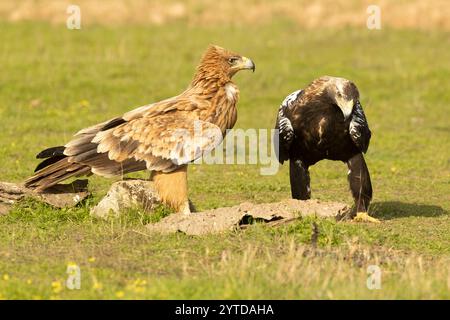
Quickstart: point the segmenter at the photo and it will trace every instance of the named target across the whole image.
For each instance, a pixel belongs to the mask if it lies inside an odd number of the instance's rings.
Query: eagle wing
[[[155,117],[150,116],[134,119],[115,128],[97,133],[92,142],[98,144],[97,153],[107,153],[109,159],[118,162],[122,162],[132,159],[136,161],[144,161],[148,170],[168,172],[172,171],[181,165],[194,161],[217,146],[222,140],[222,133],[219,127],[211,123],[199,120],[188,113],[179,111],[166,113]]]
[[[192,98],[175,98],[138,108],[125,114],[121,117],[113,119],[79,131],[69,143],[62,147],[50,148],[40,153],[37,158],[46,158],[37,168],[35,175],[29,178],[25,183],[28,187],[33,187],[37,190],[43,190],[72,176],[79,176],[92,173],[108,177],[146,169],[167,172],[173,171],[180,166],[193,161],[215,148],[223,139],[222,132],[219,127],[211,123],[200,120],[202,113],[209,108],[205,101],[192,101]]]
[[[351,121],[349,127],[349,133],[352,140],[361,152],[366,153],[368,149],[370,141],[371,136],[371,132],[368,125],[364,112],[361,105],[359,101],[357,101],[353,109]]]
[[[294,138],[294,130],[291,122],[289,118],[290,111],[289,109],[296,100],[300,97],[304,90],[297,90],[286,97],[280,105],[276,122],[275,129],[278,129],[278,139],[274,138],[276,155],[280,163],[282,163],[289,159],[289,152],[290,146]]]

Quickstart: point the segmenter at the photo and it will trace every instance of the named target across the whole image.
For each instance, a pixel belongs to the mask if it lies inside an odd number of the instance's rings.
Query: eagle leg
[[[292,198],[300,200],[305,200],[310,199],[311,195],[310,182],[310,177],[308,169],[308,166],[304,164],[301,160],[297,159],[298,160],[290,159],[290,181]]]
[[[355,201],[355,210],[354,214],[357,217],[362,217],[361,213],[368,218],[363,220],[366,221],[377,220],[368,216],[367,213],[370,202],[372,198],[372,187],[369,172],[362,153],[359,153],[351,158],[347,161],[347,165],[349,169],[348,175],[348,179],[352,195]]]
[[[162,172],[152,172],[152,178],[153,182],[162,202],[175,210],[179,213],[187,214],[191,213],[188,197],[187,184],[187,165],[184,165],[179,168],[171,172],[166,173]]]

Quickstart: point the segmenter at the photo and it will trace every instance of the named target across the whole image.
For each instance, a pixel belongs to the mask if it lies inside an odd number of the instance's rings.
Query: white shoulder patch
[[[280,106],[278,113],[278,125],[280,136],[288,145],[293,138],[294,134],[294,130],[291,123],[290,119],[285,115],[285,111],[298,97],[300,93],[301,95],[302,90],[298,90],[291,93],[285,98]]]
[[[283,101],[281,105],[281,107],[285,107],[289,106],[292,102],[296,100],[298,96],[302,91],[303,90],[298,90],[294,92],[293,92],[286,97]]]

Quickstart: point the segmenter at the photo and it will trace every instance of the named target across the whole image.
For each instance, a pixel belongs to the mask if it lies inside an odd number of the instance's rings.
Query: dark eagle
[[[120,116],[81,130],[66,145],[45,149],[36,156],[40,159],[44,159],[37,167],[34,175],[25,181],[26,186],[40,192],[68,178],[94,174],[107,177],[118,176],[135,171],[148,170],[152,172],[152,178],[162,201],[179,212],[190,213],[187,189],[187,165],[216,147],[222,140],[227,130],[233,127],[237,119],[237,104],[239,96],[238,87],[232,82],[232,77],[241,70],[255,70],[255,66],[251,59],[217,46],[210,46],[206,51],[199,65],[192,81],[185,91],[174,97],[137,108]]]
[[[279,130],[279,145],[276,149],[279,162],[290,161],[290,180],[292,197],[296,199],[305,200],[310,198],[311,194],[310,185],[309,166],[313,165],[322,159],[337,160],[346,162],[349,170],[348,175],[349,184],[355,203],[355,210],[352,216],[357,220],[378,221],[367,214],[368,207],[372,197],[372,188],[369,172],[363,156],[369,145],[371,134],[366,118],[359,99],[359,91],[354,83],[346,79],[335,77],[325,76],[315,80],[303,90],[296,91],[287,96],[280,106],[275,128]]]

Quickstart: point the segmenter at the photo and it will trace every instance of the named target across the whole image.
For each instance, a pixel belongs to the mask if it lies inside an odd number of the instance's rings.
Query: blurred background
[[[39,20],[57,24],[65,21],[66,17],[60,13],[65,11],[68,5],[75,4],[82,7],[83,23],[108,25],[117,24],[151,24],[160,25],[180,19],[190,25],[203,25],[232,24],[236,25],[255,24],[270,24],[274,18],[281,17],[290,20],[300,27],[305,28],[328,28],[365,25],[366,18],[365,13],[367,7],[373,4],[378,5],[382,11],[384,26],[395,28],[439,29],[450,30],[450,7],[447,0],[380,0],[376,1],[368,0],[275,0],[271,1],[257,0],[241,1],[189,0],[183,1],[161,0],[80,0],[76,1],[56,0],[1,0],[0,5],[0,17],[8,21]]]

